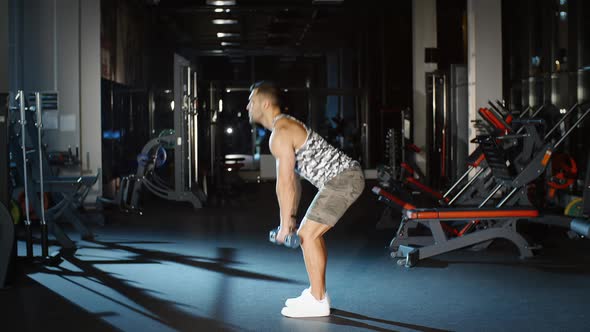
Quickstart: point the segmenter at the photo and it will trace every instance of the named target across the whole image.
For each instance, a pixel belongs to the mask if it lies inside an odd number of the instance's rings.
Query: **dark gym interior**
[[[590,125],[590,22],[590,3],[580,0],[390,0],[0,0],[0,299],[0,331],[406,331],[589,331],[590,296],[590,147],[585,138]],[[329,317],[289,318],[280,314],[286,300],[310,285],[301,249],[273,244],[272,230],[280,224],[278,165],[269,147],[272,131],[250,121],[248,106],[252,83],[273,82],[281,93],[281,112],[293,116],[363,168],[365,190],[324,237],[328,253],[326,283],[331,298]],[[319,189],[303,178],[301,197],[295,217],[300,223]]]

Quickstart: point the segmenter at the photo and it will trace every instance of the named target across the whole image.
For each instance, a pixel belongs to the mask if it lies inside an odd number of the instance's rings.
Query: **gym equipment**
[[[83,239],[93,239],[93,234],[84,224],[78,211],[81,207],[87,195],[100,176],[100,172],[92,176],[76,176],[66,177],[53,175],[46,152],[41,140],[42,132],[42,114],[45,109],[57,109],[57,93],[32,93],[27,100],[24,91],[18,91],[17,96],[13,99],[19,102],[17,107],[11,107],[11,112],[19,114],[11,117],[10,134],[10,144],[13,160],[16,165],[14,174],[20,181],[25,193],[25,227],[27,231],[27,256],[32,257],[32,245],[30,241],[30,225],[31,221],[30,208],[40,218],[42,237],[46,238],[46,233],[51,232],[63,248],[74,249],[75,244],[58,225],[58,220],[62,219],[72,225],[81,235]],[[45,202],[46,192],[54,205],[45,210]],[[49,258],[46,243],[42,243],[42,257]]]
[[[507,149],[519,142],[515,138],[524,138],[522,152],[515,158],[516,168],[523,168],[530,160],[533,149],[541,144],[535,125],[542,124],[533,120],[546,106],[542,105],[533,113],[529,119],[522,119],[527,112],[522,112],[516,120],[509,114],[505,119],[502,114],[486,108],[480,108],[478,112],[484,121],[488,123],[487,131],[490,131],[495,134],[497,139],[508,144],[502,148]],[[464,205],[477,204],[482,196],[478,196],[473,193],[473,188],[477,188],[479,194],[483,193],[487,194],[487,190],[489,186],[488,176],[491,175],[489,165],[488,166],[490,156],[485,155],[483,148],[486,144],[482,144],[467,158],[468,162],[468,166],[466,172],[441,196],[450,206],[458,199],[465,196],[475,198],[468,201],[462,199],[459,203]],[[469,175],[476,168],[480,169],[459,192],[451,199],[449,199],[450,195]],[[513,131],[511,125],[513,121],[516,123],[524,124],[515,132]],[[483,186],[480,178],[483,174]],[[495,141],[486,143],[495,144]],[[476,123],[477,127],[481,124]],[[475,181],[479,181],[474,185]],[[524,130],[525,133],[521,135]]]
[[[21,132],[21,137],[22,167],[23,171],[22,174],[24,178],[23,182],[24,186],[25,200],[25,218],[24,220],[26,236],[26,251],[27,257],[32,258],[33,254],[32,232],[29,207],[29,191],[28,193],[29,183],[28,170],[26,164],[27,159],[26,150],[26,136],[25,103],[25,99],[23,91],[19,91],[17,96],[19,103],[19,108]],[[43,210],[43,205],[41,205],[41,210]]]
[[[393,171],[397,168],[386,166],[379,172],[380,186],[388,190],[404,201],[416,203],[417,198],[420,198],[420,205],[431,205],[450,206],[457,202],[461,205],[471,205],[479,203],[482,193],[489,189],[489,179],[492,175],[489,171],[482,151],[478,147],[467,159],[467,170],[450,188],[445,194],[419,181],[425,177],[416,171],[417,167],[407,162],[402,162],[397,173]],[[485,127],[479,119],[475,125],[482,131],[498,132],[499,135],[505,135],[508,124],[499,115],[486,109],[482,108],[478,111],[484,122],[488,123],[490,127]],[[392,216],[392,209],[396,205],[387,205],[377,225],[387,225]],[[454,197],[450,197],[451,193],[465,180],[472,170],[479,167],[481,168],[471,179]],[[408,146],[413,152],[420,152],[419,148],[409,145]],[[513,119],[507,117],[506,121],[510,123]],[[424,192],[426,195],[415,196]],[[391,143],[390,138],[386,143]]]
[[[405,189],[417,190],[428,195],[436,203],[442,206],[449,206],[455,203],[462,205],[471,205],[478,204],[487,193],[489,186],[491,174],[488,167],[481,148],[478,147],[467,159],[467,170],[459,178],[444,194],[432,188],[421,182],[414,175],[415,171],[411,164],[405,163],[401,163],[400,181],[389,186],[396,189],[395,194],[407,201],[411,201],[411,196],[401,192]],[[483,128],[481,121],[475,124],[480,127],[482,131],[491,131],[498,135],[503,136],[512,131],[510,125],[514,119],[510,116],[504,119],[502,114],[481,107],[478,112],[482,118],[489,126]],[[535,135],[535,131],[530,128],[526,131],[531,133],[531,137],[526,141],[527,145],[526,151],[531,150],[535,144],[540,145],[538,135]],[[469,176],[472,171],[479,167],[479,171],[473,175],[467,184],[453,197],[450,196],[457,187]],[[523,165],[530,159],[530,152],[527,152],[526,156],[520,157],[519,163]],[[533,113],[533,117],[540,113],[545,106],[543,105]],[[529,121],[521,119],[527,112],[522,112],[516,122]],[[515,133],[519,134],[528,127],[522,126]]]
[[[583,214],[583,205],[584,203],[582,198],[577,197],[573,199],[566,205],[566,206],[564,210],[564,215],[572,217],[576,217],[584,215]]]
[[[43,172],[43,163],[39,163],[39,186],[41,213],[40,221],[41,225],[42,256],[43,257],[49,257],[48,248],[48,230],[46,221],[45,216],[45,196]],[[35,92],[36,111],[36,115],[37,115],[35,124],[38,130],[37,135],[37,148],[39,161],[43,159],[43,155],[42,144],[41,139],[42,133],[41,133],[43,125],[42,120],[42,114],[41,97],[39,92]],[[27,214],[29,213],[27,210]],[[26,189],[25,192],[26,195]]]
[[[583,196],[579,211],[577,213],[577,217],[570,222],[569,228],[574,232],[586,238],[590,238],[590,209],[587,207],[590,206],[590,153],[589,151],[587,160],[586,175],[584,186]]]
[[[392,179],[399,180],[401,175],[400,165],[409,161],[407,152],[412,150],[416,153],[421,150],[411,143],[411,128],[410,109],[403,109],[399,111],[387,109],[380,109],[380,120],[381,124],[385,123],[386,116],[389,122],[393,122],[394,127],[386,130],[384,134],[385,138],[384,143],[384,164],[378,172],[378,176],[380,184],[386,187],[390,184]]]
[[[590,107],[579,116],[576,122],[554,143],[549,140],[550,136],[563,121],[577,108],[576,104],[564,116],[544,137],[545,144],[540,144],[540,135],[536,133],[537,127],[540,123],[533,120],[519,122],[524,124],[525,134],[519,134],[521,130],[514,132],[507,124],[501,123],[508,135],[493,135],[478,136],[477,141],[492,175],[495,186],[476,207],[446,208],[437,208],[421,209],[377,187],[373,188],[373,192],[378,195],[380,200],[385,202],[390,206],[402,209],[402,220],[395,238],[391,241],[392,257],[401,259],[397,262],[410,268],[419,260],[464,247],[486,248],[495,238],[504,238],[514,243],[519,250],[521,257],[533,257],[533,248],[516,230],[516,221],[523,219],[542,221],[537,210],[529,207],[526,190],[526,186],[542,174],[550,161],[552,153],[585,118],[590,112]],[[507,140],[524,140],[520,147],[521,151],[511,160],[505,159],[508,154],[503,143]],[[575,220],[568,224],[561,223],[560,226],[570,228],[574,231],[584,234],[587,230],[584,220]],[[431,236],[417,236],[411,233],[419,226],[423,226],[431,231]],[[495,196],[499,201],[490,208],[489,204]],[[502,197],[496,197],[503,187],[507,191]],[[510,143],[505,145],[512,148],[514,144]]]
[[[121,179],[120,187],[114,199],[97,198],[97,203],[118,205],[124,210],[141,214],[140,201],[141,193],[144,188],[159,197],[168,200],[188,202],[196,209],[201,208],[207,198],[204,189],[207,185],[199,180],[199,166],[198,159],[199,153],[198,128],[197,89],[197,76],[190,66],[190,62],[175,53],[174,58],[174,104],[177,105],[174,111],[174,130],[168,130],[147,142],[138,156],[138,165],[135,175],[130,175]],[[156,173],[156,169],[169,162],[166,148],[174,150],[174,183],[170,184]]]
[[[2,93],[0,95],[0,187],[0,288],[4,288],[11,272],[10,269],[16,253],[15,248],[15,232],[12,218],[6,207],[7,207],[10,201],[8,190],[8,169],[9,161],[7,144],[8,142],[8,94]]]
[[[291,233],[286,236],[283,245],[289,248],[296,248],[300,246],[300,240],[299,236],[295,233]],[[278,228],[272,229],[269,233],[269,240],[271,243],[278,244],[276,237],[280,229],[280,227],[276,227]]]
[[[453,181],[462,169],[455,169],[456,165],[464,165],[465,158],[468,154],[468,121],[467,117],[468,111],[468,84],[467,65],[451,64],[448,70],[442,71],[434,71],[426,74],[426,103],[427,133],[425,150],[427,155],[427,163],[424,171],[427,176],[427,184],[433,187],[441,187],[447,183]]]
[[[560,196],[559,193],[564,191],[574,185],[578,175],[577,163],[573,157],[565,153],[559,152],[554,152],[550,164],[547,171],[547,184],[548,188],[547,195],[547,201],[558,205]]]

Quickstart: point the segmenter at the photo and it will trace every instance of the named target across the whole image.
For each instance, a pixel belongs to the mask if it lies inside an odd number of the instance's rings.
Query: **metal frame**
[[[198,125],[197,92],[197,76],[190,66],[190,62],[178,54],[174,54],[174,134],[150,139],[143,148],[141,154],[147,156],[152,156],[162,144],[174,145],[174,185],[169,185],[155,174],[154,160],[149,160],[146,165],[139,163],[136,175],[122,180],[118,203],[125,203],[130,186],[134,185],[131,191],[130,209],[142,213],[139,202],[142,188],[146,189],[157,196],[169,200],[189,202],[195,209],[202,208],[207,196],[200,187],[198,163]]]
[[[100,174],[92,176],[81,176],[65,177],[52,175],[47,156],[41,141],[42,115],[46,98],[52,105],[57,99],[57,92],[36,93],[29,95],[29,101],[34,101],[35,105],[27,107],[26,98],[24,91],[18,91],[19,106],[13,109],[19,113],[19,119],[11,119],[13,135],[15,139],[9,140],[13,151],[23,151],[22,155],[15,154],[16,169],[23,182],[25,188],[26,212],[25,224],[27,228],[27,254],[29,258],[33,257],[29,210],[29,206],[41,217],[42,245],[42,258],[49,258],[47,239],[48,233],[52,233],[63,248],[70,249],[76,249],[75,244],[58,225],[58,220],[63,216],[65,221],[71,224],[81,235],[82,239],[92,239],[94,235],[83,222],[78,210],[94,184],[98,181]],[[48,209],[44,210],[44,196],[39,193],[50,193],[53,201],[58,203]],[[35,153],[26,153],[26,148]]]

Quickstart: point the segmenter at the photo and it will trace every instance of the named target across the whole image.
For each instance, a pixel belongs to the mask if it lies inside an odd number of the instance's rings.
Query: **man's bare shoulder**
[[[277,122],[271,134],[271,144],[275,145],[278,144],[282,145],[289,144],[290,141],[292,137],[291,132],[294,129],[289,124],[283,123],[279,123]]]
[[[299,146],[298,141],[300,141],[302,137],[306,137],[306,132],[304,127],[296,121],[289,119],[284,118],[278,120],[275,124],[270,140],[270,145],[271,151],[274,155],[280,149],[286,149],[294,152],[297,146]]]
[[[298,134],[305,133],[306,131],[304,127],[298,121],[288,118],[283,118],[278,120],[275,126],[274,130],[281,134],[286,134],[290,136],[295,136]]]

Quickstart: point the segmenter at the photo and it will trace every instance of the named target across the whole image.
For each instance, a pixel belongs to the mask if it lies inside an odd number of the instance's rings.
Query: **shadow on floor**
[[[305,319],[314,321],[323,322],[330,324],[360,328],[372,331],[389,332],[397,331],[399,330],[372,325],[369,322],[377,323],[383,325],[389,325],[395,328],[411,329],[416,331],[431,332],[446,332],[449,330],[445,330],[412,324],[393,321],[376,318],[371,317],[346,311],[340,309],[332,308],[330,317],[314,318]]]
[[[198,316],[188,313],[191,309],[183,310],[178,308],[187,306],[181,303],[165,300],[153,295],[157,293],[153,290],[135,286],[136,282],[118,277],[97,267],[98,264],[162,264],[170,262],[219,273],[226,277],[244,278],[294,284],[301,284],[294,280],[238,269],[232,266],[241,263],[235,260],[236,252],[235,248],[219,248],[217,257],[186,256],[162,251],[142,249],[131,246],[134,242],[110,242],[93,240],[91,246],[82,246],[78,249],[100,249],[106,252],[121,251],[135,255],[130,258],[121,259],[80,254],[73,251],[62,251],[62,258],[76,268],[68,269],[61,266],[56,268],[39,265],[27,266],[25,273],[41,273],[58,276],[75,286],[86,290],[104,299],[144,317],[176,330],[185,331],[190,331],[197,327],[205,331],[232,331],[241,329],[214,319]],[[106,294],[102,294],[82,283],[75,281],[73,277],[83,278],[91,282],[100,284],[125,297],[129,301],[122,301]],[[94,315],[75,315],[81,320],[79,326],[92,326],[93,321],[98,321]],[[54,293],[39,284],[33,294],[39,293],[41,288],[48,293]],[[108,312],[97,313],[102,317],[118,315],[118,313]],[[77,311],[85,311],[73,304]],[[218,294],[218,298],[223,298],[224,294]],[[35,299],[31,293],[29,300]],[[137,305],[144,309],[138,309]],[[105,321],[100,324],[106,325]]]

